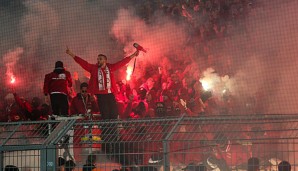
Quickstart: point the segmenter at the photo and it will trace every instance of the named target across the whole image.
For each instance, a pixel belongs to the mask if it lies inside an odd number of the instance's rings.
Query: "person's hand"
[[[76,56],[70,51],[70,50],[67,45],[66,53],[71,56],[74,57]]]
[[[71,52],[68,47],[67,45],[66,52],[68,54],[72,53]]]
[[[139,50],[136,50],[136,52],[134,52],[133,56],[138,56],[139,54]]]

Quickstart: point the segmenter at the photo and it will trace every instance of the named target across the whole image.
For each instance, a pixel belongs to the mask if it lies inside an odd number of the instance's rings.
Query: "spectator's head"
[[[165,104],[162,102],[157,102],[156,105],[155,112],[156,116],[161,117],[166,116],[167,112],[167,110]]]
[[[58,74],[60,74],[64,72],[63,62],[62,61],[58,61],[55,63],[55,67],[54,72]]]
[[[117,91],[120,92],[124,91],[124,87],[123,89],[124,85],[123,81],[117,81],[116,83]]]
[[[97,60],[98,66],[101,67],[105,67],[107,62],[107,56],[103,54],[99,54]]]
[[[177,74],[175,73],[174,72],[171,76],[171,78],[175,84],[176,83],[179,82],[179,78]]]
[[[259,159],[255,157],[252,157],[248,159],[248,171],[259,171]]]
[[[153,78],[151,77],[147,79],[146,83],[148,86],[149,90],[154,87],[155,82]]]
[[[147,90],[143,87],[141,87],[139,88],[137,94],[138,92],[138,96],[140,100],[144,100],[146,98],[147,92]]]
[[[59,157],[58,160],[58,165],[59,167],[64,165],[65,163],[65,159],[61,157]]]
[[[47,119],[48,115],[50,114],[51,108],[48,104],[45,103],[41,105],[41,112],[44,118]]]
[[[286,161],[283,161],[279,163],[278,166],[278,171],[291,171],[291,167],[290,163]]]
[[[41,104],[41,99],[38,97],[33,97],[31,103],[32,107],[35,108],[39,107]]]
[[[137,106],[133,109],[131,110],[133,111],[135,115],[139,115],[140,117],[144,116],[147,110],[147,108],[144,102],[140,101],[142,102],[139,102]]]
[[[86,161],[87,165],[88,163],[91,164],[89,163],[94,164],[96,161],[96,155],[92,154],[91,154],[89,155],[88,156]]]
[[[6,165],[4,171],[19,171],[18,167],[17,167],[13,165]]]
[[[91,171],[96,168],[94,164],[85,164],[84,166],[83,164],[83,168],[82,171]]]
[[[76,165],[73,160],[69,160],[65,162],[65,171],[73,171]]]
[[[80,84],[80,89],[87,88],[88,88],[88,83],[84,82]]]
[[[87,95],[88,85],[86,82],[82,82],[84,83],[81,83],[80,87],[80,91],[81,95],[86,96]]]
[[[55,69],[64,69],[63,66],[63,62],[61,61],[57,61],[55,64]]]

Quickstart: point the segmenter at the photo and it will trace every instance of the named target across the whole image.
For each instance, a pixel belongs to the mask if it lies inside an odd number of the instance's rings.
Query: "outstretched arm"
[[[72,57],[75,61],[76,62],[84,69],[89,72],[92,72],[90,71],[92,64],[89,64],[88,62],[77,56],[72,52],[71,52],[69,48],[67,46],[66,52],[68,55]]]
[[[139,55],[139,50],[136,50],[133,54],[129,56],[131,59]]]
[[[110,69],[115,70],[117,70],[122,67],[129,63],[130,61],[130,60],[139,55],[139,50],[136,51],[132,54],[131,55],[126,57],[120,61],[116,62],[117,63],[112,64],[112,68]]]
[[[66,52],[67,54],[74,58],[76,55],[70,51],[70,50],[67,46]]]

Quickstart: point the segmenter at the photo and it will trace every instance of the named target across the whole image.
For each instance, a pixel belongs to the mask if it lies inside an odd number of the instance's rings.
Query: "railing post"
[[[183,119],[185,115],[186,114],[182,115],[179,119],[175,124],[171,130],[165,138],[164,140],[163,138],[163,160],[164,158],[163,163],[164,171],[170,171],[170,165],[168,156],[169,154],[169,150],[168,141],[172,134],[173,134],[174,130],[176,130],[178,126],[181,122]]]
[[[55,171],[57,167],[57,150],[55,146],[56,145],[49,145],[42,149],[41,148],[40,157],[40,170],[49,171]]]
[[[40,164],[41,162],[40,169],[42,171],[54,171],[57,169],[58,165],[57,166],[58,157],[58,153],[57,144],[60,139],[70,130],[75,122],[75,120],[69,120],[65,121],[61,121],[55,128],[48,137],[43,144],[45,148],[41,149],[40,156]]]

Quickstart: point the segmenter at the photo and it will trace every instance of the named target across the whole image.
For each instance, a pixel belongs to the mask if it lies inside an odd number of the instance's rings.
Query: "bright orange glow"
[[[10,78],[10,83],[13,84],[15,83],[16,79],[17,78],[13,75],[11,75]]]
[[[128,82],[131,78],[132,72],[132,67],[130,66],[128,66],[126,70],[127,76],[126,74],[126,79]]]

